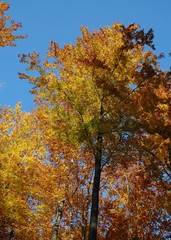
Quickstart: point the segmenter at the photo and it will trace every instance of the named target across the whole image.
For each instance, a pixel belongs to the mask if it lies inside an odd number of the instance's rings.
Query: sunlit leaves
[[[0,45],[1,47],[10,46],[15,46],[15,40],[18,39],[22,39],[26,37],[19,35],[14,35],[15,30],[16,31],[21,27],[21,23],[19,23],[12,21],[10,23],[10,16],[9,16],[4,13],[8,10],[9,10],[10,5],[1,1],[0,4]]]
[[[42,133],[38,129],[37,120],[29,114],[21,112],[20,108],[20,104],[18,104],[14,111],[6,107],[7,108],[1,110],[1,115],[0,130],[1,140],[0,149],[1,153],[0,158],[0,167],[1,186],[0,184],[1,200],[0,208],[1,214],[0,220],[1,226],[1,234],[4,232],[14,231],[17,239],[29,239],[30,237],[29,232],[32,232],[32,239],[39,235],[38,231],[44,223],[40,224],[43,219],[46,219],[49,223],[49,231],[46,223],[46,237],[51,231],[51,227],[50,223],[52,220],[53,213],[52,213],[54,201],[56,202],[60,195],[60,191],[62,195],[62,190],[58,189],[51,183],[56,182],[58,176],[50,165],[43,162],[46,161],[46,150],[44,147],[44,142],[42,137]],[[49,202],[49,198],[52,191],[54,196]]]
[[[31,91],[35,96],[36,109],[33,115],[38,124],[36,130],[43,138],[43,147],[39,147],[40,152],[37,156],[39,162],[44,156],[47,166],[40,165],[47,177],[45,181],[40,175],[32,191],[41,201],[43,205],[37,204],[37,215],[40,220],[44,213],[47,219],[53,218],[54,234],[62,239],[87,239],[90,211],[90,203],[94,172],[98,174],[98,183],[94,189],[94,197],[99,190],[97,185],[101,182],[100,198],[99,239],[110,239],[114,236],[118,239],[154,239],[161,238],[164,231],[169,234],[170,176],[170,155],[168,150],[170,145],[170,79],[167,73],[160,71],[158,61],[161,56],[157,56],[150,50],[154,48],[153,41],[153,33],[151,29],[146,33],[133,23],[126,27],[116,22],[112,27],[106,27],[95,32],[90,32],[87,28],[81,27],[82,36],[78,38],[75,44],[67,44],[62,48],[56,43],[51,40],[45,61],[41,63],[39,54],[35,53],[20,55],[22,62],[28,64],[27,71],[34,71],[33,75],[20,74],[20,78],[29,80],[33,87]],[[94,163],[99,164],[100,168],[94,168]],[[51,202],[47,201],[51,191]],[[47,174],[47,167],[51,174]],[[95,236],[88,239],[95,240]],[[43,189],[41,194],[39,186]]]

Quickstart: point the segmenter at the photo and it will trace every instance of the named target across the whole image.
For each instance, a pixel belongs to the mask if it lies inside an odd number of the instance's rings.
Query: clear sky
[[[6,0],[11,6],[9,13],[14,20],[22,23],[23,26],[19,33],[28,35],[27,39],[17,41],[17,46],[13,48],[11,47],[0,48],[0,85],[0,103],[2,106],[6,105],[14,107],[17,102],[22,102],[23,110],[30,111],[33,107],[33,98],[28,91],[31,87],[26,80],[20,80],[18,76],[18,72],[24,72],[24,65],[20,63],[17,54],[22,53],[27,53],[35,51],[39,52],[44,57],[51,39],[62,45],[66,43],[74,43],[77,37],[80,36],[80,26],[87,26],[91,30],[97,30],[101,27],[109,25],[111,26],[114,22],[119,22],[127,26],[131,23],[139,24],[146,32],[152,27],[155,36],[154,41],[156,48],[156,54],[163,53],[165,54],[165,58],[160,63],[163,70],[168,70],[171,65],[171,58],[168,56],[171,51],[171,0]]]

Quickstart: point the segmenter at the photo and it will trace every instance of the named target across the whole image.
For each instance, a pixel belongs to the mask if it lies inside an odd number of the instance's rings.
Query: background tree
[[[44,239],[51,239],[52,235],[54,239],[71,239],[71,236],[79,238],[86,239],[89,212],[91,179],[90,176],[92,171],[91,154],[78,151],[70,146],[57,142],[52,128],[41,128],[39,120],[40,114],[33,114],[22,112],[20,108],[20,103],[13,110],[7,107],[1,109],[0,116],[0,135],[1,139],[0,148],[0,176],[1,180],[0,189],[0,238],[7,239],[31,239],[35,239],[39,238]],[[56,228],[52,229],[53,221]]]
[[[15,40],[18,39],[22,39],[26,37],[19,35],[14,35],[14,32],[18,30],[21,26],[21,23],[17,23],[17,22],[11,20],[11,22],[8,20],[10,20],[10,16],[5,14],[5,12],[9,10],[10,6],[10,5],[6,3],[1,1],[0,4],[0,46],[3,47],[10,45],[11,46],[15,46]]]
[[[1,179],[0,192],[1,192],[0,199],[0,237],[4,239],[25,239],[50,238],[52,230],[51,223],[55,213],[55,207],[57,202],[64,197],[63,189],[57,187],[59,181],[61,172],[63,173],[63,177],[65,177],[65,171],[62,172],[62,166],[59,172],[51,166],[46,158],[46,151],[45,144],[42,133],[38,127],[38,121],[29,113],[23,113],[20,109],[19,103],[14,110],[7,108],[1,109],[0,116],[0,135],[1,139],[0,148],[0,175]]]

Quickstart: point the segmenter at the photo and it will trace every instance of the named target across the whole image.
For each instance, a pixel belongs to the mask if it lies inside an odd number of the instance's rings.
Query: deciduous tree
[[[92,193],[91,208],[89,227],[89,240],[93,240],[97,239],[97,230],[99,211],[99,199],[101,178],[107,170],[108,166],[118,166],[118,164],[129,166],[128,162],[143,161],[144,165],[149,166],[154,164],[160,153],[156,152],[154,141],[161,141],[164,147],[161,156],[169,145],[170,123],[170,95],[169,89],[170,83],[170,79],[166,74],[159,70],[158,60],[161,56],[157,56],[148,49],[150,48],[154,49],[153,41],[153,33],[151,29],[147,34],[137,26],[132,24],[127,27],[117,23],[111,27],[107,27],[96,32],[89,32],[87,28],[81,28],[82,36],[78,38],[75,44],[70,44],[66,45],[61,49],[56,42],[51,42],[49,48],[47,55],[47,59],[42,65],[38,53],[20,55],[22,62],[29,64],[29,70],[37,71],[38,75],[35,77],[24,74],[20,74],[21,78],[28,79],[33,86],[32,93],[35,94],[35,101],[37,105],[37,114],[40,114],[40,124],[47,129],[47,138],[48,136],[48,131],[52,131],[54,140],[64,146],[74,149],[78,152],[87,152],[91,155],[94,162],[94,176]],[[64,163],[66,159],[61,147],[59,152],[60,156],[64,156]],[[165,167],[167,167],[168,161],[168,154],[166,153]],[[124,215],[118,214],[120,221],[124,220]],[[146,189],[148,193],[153,195],[153,191]],[[122,206],[118,205],[118,211],[121,211]],[[145,155],[154,157],[146,159]],[[162,163],[161,157],[157,164]],[[136,187],[134,194],[138,194]],[[121,200],[124,202],[124,193]],[[124,187],[127,187],[127,183],[124,183]],[[157,165],[158,171],[161,167]],[[51,141],[51,134],[48,141]],[[107,175],[106,176],[106,182],[108,182]],[[73,229],[73,224],[69,229]],[[138,235],[141,239],[143,235]],[[147,145],[143,146],[146,141]]]

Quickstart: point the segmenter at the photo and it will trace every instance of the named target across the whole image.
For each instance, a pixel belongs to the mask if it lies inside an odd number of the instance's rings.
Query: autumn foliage
[[[28,79],[33,86],[31,93],[34,94],[35,108],[31,113],[21,112],[21,103],[16,104],[15,109],[1,108],[0,115],[0,223],[0,239],[14,239],[91,240],[106,240],[171,239],[171,233],[171,188],[170,184],[171,178],[171,114],[170,75],[160,69],[158,62],[161,57],[154,55],[153,30],[146,33],[133,23],[126,27],[116,22],[113,26],[102,28],[95,32],[91,32],[86,28],[81,28],[82,36],[78,38],[75,44],[70,44],[60,47],[55,41],[50,43],[45,61],[41,62],[40,55],[36,52],[20,55],[20,61],[27,65],[27,72],[19,73],[20,79]],[[1,46],[11,45],[15,39],[11,35],[14,29],[13,25],[6,36],[2,31],[3,41]],[[3,15],[9,6],[1,2],[1,15],[4,22],[7,18]]]
[[[1,1],[0,4],[0,47],[4,47],[9,45],[10,46],[15,46],[15,40],[18,39],[22,39],[26,37],[19,35],[14,35],[14,32],[18,30],[21,26],[21,23],[18,23],[14,21],[13,20],[9,21],[10,20],[10,16],[8,15],[6,15],[6,11],[8,11],[10,6],[6,3]]]

